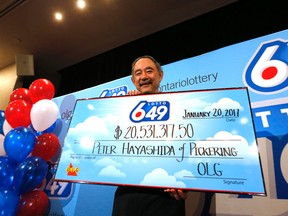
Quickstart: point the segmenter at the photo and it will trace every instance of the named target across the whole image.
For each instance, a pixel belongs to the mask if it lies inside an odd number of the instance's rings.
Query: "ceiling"
[[[81,11],[76,8],[74,0],[0,0],[0,70],[10,65],[15,63],[15,55],[20,54],[28,54],[33,55],[35,70],[39,73],[52,73],[79,62],[140,38],[172,26],[221,7],[230,3],[235,2],[235,0],[145,0],[141,1],[133,0],[86,0],[87,4],[87,8]],[[58,23],[53,19],[53,13],[57,10],[63,12],[64,18],[62,22]]]

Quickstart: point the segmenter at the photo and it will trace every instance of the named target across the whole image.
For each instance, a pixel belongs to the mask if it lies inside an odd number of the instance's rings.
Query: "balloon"
[[[53,132],[58,138],[60,134],[63,126],[62,119],[58,118],[55,123],[55,128],[54,128]]]
[[[15,190],[11,189],[7,190],[0,190],[0,215],[3,216],[12,216],[16,214],[18,206],[20,200],[20,196]]]
[[[0,156],[5,156],[6,154],[6,152],[4,148],[4,138],[5,138],[1,133],[0,136]]]
[[[6,189],[10,189],[12,188],[12,184],[15,170],[16,166],[15,164],[11,163],[7,157],[1,156],[0,157],[0,190]]]
[[[15,170],[13,182],[13,185],[16,191],[22,194],[29,192],[36,188],[43,180],[46,176],[48,168],[48,166],[45,160],[39,157],[35,156],[25,158],[21,163],[20,162],[17,166]]]
[[[35,190],[22,195],[21,194],[20,204],[18,209],[17,216],[40,216],[47,215],[49,208],[49,201],[48,197],[46,193],[40,190]]]
[[[45,99],[43,99],[33,104],[30,115],[31,120],[32,124],[35,130],[39,131],[43,131],[50,127],[57,119],[58,114],[59,110],[57,105],[56,104],[56,103],[51,100]]]
[[[14,90],[10,95],[10,102],[14,101],[15,100],[21,100],[21,99],[31,104],[32,104],[32,102],[29,95],[29,90],[25,88],[18,88]]]
[[[31,84],[29,88],[29,95],[33,103],[35,103],[43,99],[47,99],[51,100],[53,97],[55,93],[55,89],[53,85],[49,80],[45,79],[38,79],[31,83]]]
[[[9,103],[5,111],[5,115],[6,119],[10,125],[14,128],[19,126],[23,126],[25,127],[29,126],[31,122],[30,117],[30,113],[32,106],[31,104],[23,100],[16,100]]]
[[[19,162],[21,161],[29,155],[32,151],[33,150],[36,143],[36,137],[34,133],[29,128],[21,127],[17,127],[17,128],[10,130],[4,139],[4,148],[9,159],[15,162]]]
[[[8,123],[6,119],[3,124],[3,131],[4,135],[8,135],[7,134],[11,129],[13,129],[9,123]]]
[[[46,133],[52,133],[54,130],[56,126],[57,122],[58,119],[56,119],[54,123],[49,127],[43,131],[41,132]]]
[[[38,137],[36,144],[33,149],[32,154],[34,156],[38,156],[42,158],[47,161],[51,160],[59,150],[60,148],[60,143],[58,138],[55,134],[51,133],[46,133],[39,136]]]
[[[4,135],[3,129],[3,125],[5,120],[5,112],[2,110],[0,110],[0,134],[3,134]]]
[[[52,133],[54,130],[56,126],[58,118],[52,125],[43,131],[39,131],[35,130],[32,124],[31,124],[29,128],[37,135],[35,136],[39,136],[45,133]]]

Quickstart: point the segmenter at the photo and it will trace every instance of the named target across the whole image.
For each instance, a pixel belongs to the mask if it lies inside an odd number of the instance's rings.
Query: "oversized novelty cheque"
[[[76,102],[73,115],[65,141],[55,178],[59,181],[64,181],[97,184],[143,186],[167,188],[176,188],[192,190],[264,195],[265,191],[259,155],[255,135],[248,94],[246,88],[228,88],[222,89],[178,92],[132,96],[124,96],[104,98],[80,99]]]

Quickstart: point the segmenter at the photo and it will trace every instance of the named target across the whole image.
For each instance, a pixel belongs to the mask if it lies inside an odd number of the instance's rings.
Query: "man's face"
[[[156,93],[158,93],[158,89],[161,81],[163,77],[163,72],[158,70],[155,64],[151,59],[147,58],[142,58],[135,63],[134,68],[132,75],[132,81],[135,86],[137,90],[143,94]]]

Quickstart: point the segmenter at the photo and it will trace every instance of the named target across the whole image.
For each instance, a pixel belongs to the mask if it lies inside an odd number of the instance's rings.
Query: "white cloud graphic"
[[[88,104],[87,107],[89,110],[95,110],[95,109],[94,105],[90,104]]]
[[[207,140],[215,140],[213,139],[220,140],[241,140],[246,143],[247,143],[248,146],[247,140],[243,137],[239,135],[234,135],[226,131],[220,131],[218,132],[213,136],[215,137],[208,137]]]
[[[181,170],[181,171],[174,173],[174,177],[177,179],[187,179],[187,177],[189,177],[194,176],[191,171],[185,170]]]
[[[175,177],[168,174],[167,171],[161,168],[156,168],[150,173],[146,174],[144,178],[141,182],[140,184],[143,185],[148,185],[161,186],[165,186],[165,187],[169,186],[173,186],[182,188],[186,188],[186,185],[181,181],[177,181]]]
[[[104,120],[96,116],[89,116],[84,122],[77,124],[75,128],[70,128],[69,133],[69,134],[72,133],[72,134],[76,133],[100,135],[104,136],[109,134],[109,130],[107,128],[106,124]]]
[[[254,143],[250,143],[250,146],[245,138],[239,135],[234,135],[226,131],[219,131],[213,136],[215,137],[208,137],[207,140],[220,140],[219,143],[220,144],[221,144],[221,140],[225,141],[234,140],[238,140],[242,143],[236,143],[236,145],[235,145],[238,152],[238,156],[245,156],[245,161],[244,159],[243,163],[254,163],[257,161],[258,161],[259,154],[257,145],[256,144],[256,140]],[[232,146],[232,144],[229,145]],[[225,147],[225,145],[222,146]]]
[[[244,117],[240,119],[240,124],[243,124],[244,125],[248,123],[248,118]]]
[[[84,136],[80,137],[80,144],[83,149],[92,149],[94,145],[94,141],[95,142],[93,138],[89,136]]]
[[[126,176],[126,174],[122,172],[114,166],[112,165],[110,165],[106,167],[101,170],[98,174],[99,176],[104,177],[110,177],[125,178]]]
[[[214,103],[210,106],[205,108],[205,111],[210,111],[214,108],[222,108],[224,107],[226,109],[238,109],[243,110],[243,108],[240,104],[239,102],[235,101],[230,98],[222,98],[216,103]]]
[[[122,164],[115,161],[110,158],[106,157],[104,158],[103,158],[99,160],[94,164],[98,166],[105,167],[111,165],[117,167],[121,167],[122,165]]]

